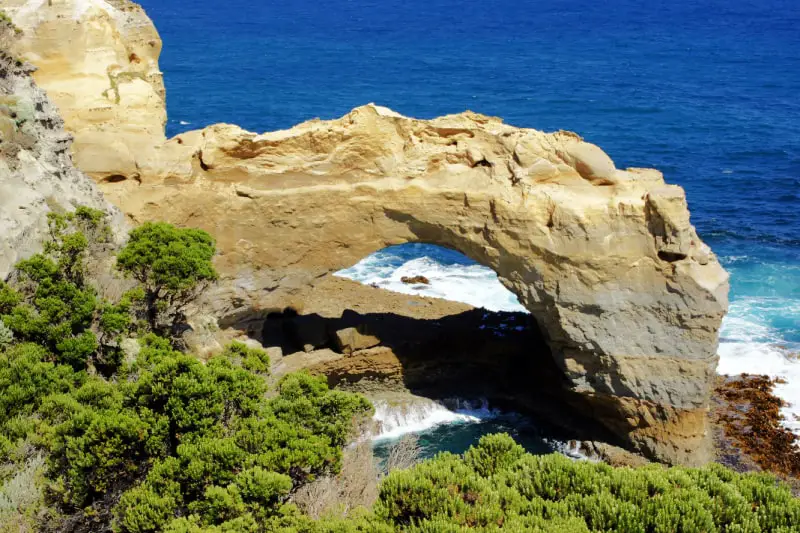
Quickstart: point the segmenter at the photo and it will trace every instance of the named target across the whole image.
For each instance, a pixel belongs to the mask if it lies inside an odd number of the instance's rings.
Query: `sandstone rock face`
[[[220,254],[216,262],[225,279],[217,292],[207,294],[207,305],[223,316],[255,310],[303,309],[306,288],[325,275],[351,265],[371,253],[393,244],[424,242],[453,248],[496,271],[502,283],[516,294],[544,330],[553,355],[586,409],[635,449],[662,461],[696,464],[710,459],[706,412],[717,359],[718,328],[727,308],[728,276],[691,226],[683,190],[666,184],[658,170],[617,168],[604,151],[569,132],[546,133],[504,125],[500,120],[469,112],[426,121],[409,118],[370,104],[334,121],[312,120],[285,131],[256,134],[225,124],[183,134],[157,148],[151,159],[126,180],[101,184],[105,194],[136,222],[158,219],[206,229],[218,239]]]
[[[120,212],[106,202],[92,180],[74,168],[70,154],[71,136],[63,130],[63,123],[54,107],[42,90],[36,87],[30,75],[33,67],[18,62],[5,52],[0,50],[0,280],[7,278],[15,263],[41,250],[42,240],[47,234],[47,212],[71,210],[80,205],[108,210],[112,215],[112,227],[119,233],[125,222]]]
[[[363,332],[357,327],[348,327],[336,332],[335,335],[337,347],[342,353],[351,354],[356,351],[375,347],[381,343],[381,339],[374,335]]]
[[[35,79],[59,109],[69,131],[76,137],[73,148],[77,167],[98,180],[135,176],[141,161],[151,159],[152,148],[165,140],[164,126],[166,121],[165,91],[158,61],[162,44],[155,27],[139,5],[127,0],[4,0],[2,7],[23,32],[18,44],[18,53],[37,67]]]

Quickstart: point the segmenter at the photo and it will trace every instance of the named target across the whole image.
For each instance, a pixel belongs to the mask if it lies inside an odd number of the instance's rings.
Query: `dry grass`
[[[90,271],[88,275],[92,281],[93,286],[97,291],[99,296],[109,302],[119,302],[123,295],[128,291],[136,287],[136,282],[132,280],[124,278],[120,273],[114,271],[113,263],[114,259],[110,257],[105,259],[101,262],[97,262],[89,266]]]
[[[353,447],[345,450],[341,472],[337,476],[320,478],[300,489],[293,497],[293,502],[312,518],[329,517],[344,518],[357,509],[370,507],[377,499],[380,480],[391,471],[408,468],[419,462],[420,450],[417,438],[411,434],[402,438],[390,451],[385,467],[381,470],[374,456],[371,443],[367,441],[358,443]]]
[[[302,510],[315,519],[325,516],[345,517],[357,508],[370,506],[376,499],[380,474],[369,442],[361,442],[344,452],[341,472],[335,477],[323,477],[303,487],[294,495],[293,500]]]
[[[387,461],[385,470],[389,473],[395,470],[400,470],[409,468],[419,462],[421,450],[416,436],[411,433],[402,437],[391,449]]]
[[[37,480],[45,461],[43,455],[35,455],[27,460],[20,470],[0,487],[0,533],[21,532],[35,531],[35,513],[42,499],[42,492]]]

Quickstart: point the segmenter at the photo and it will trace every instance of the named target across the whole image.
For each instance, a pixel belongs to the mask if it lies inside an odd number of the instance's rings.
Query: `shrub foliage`
[[[602,463],[572,460],[560,455],[535,456],[528,454],[507,435],[499,434],[484,437],[462,457],[446,453],[407,471],[396,471],[383,481],[374,514],[398,529],[410,531],[581,531],[647,532],[660,533],[672,532],[797,531],[800,527],[800,502],[770,474],[737,474],[717,464],[697,469],[653,465],[641,468],[614,468]]]
[[[215,253],[215,242],[207,232],[196,229],[185,229],[161,222],[149,222],[131,231],[128,244],[117,256],[117,267],[140,283],[143,289],[148,321],[152,330],[164,334],[172,334],[184,317],[185,306],[189,303],[211,282],[218,278],[211,261]]]
[[[269,359],[264,352],[235,342],[206,362],[175,349],[175,343],[156,333],[174,334],[191,299],[217,276],[211,264],[215,243],[205,232],[149,223],[133,231],[116,264],[139,284],[115,302],[104,301],[93,287],[85,262],[110,240],[103,212],[80,208],[75,213],[50,216],[50,237],[42,253],[20,263],[11,283],[0,283],[0,516],[7,516],[13,501],[41,509],[25,510],[24,524],[36,517],[44,530],[191,533],[272,531],[337,533],[406,531],[415,533],[482,532],[787,532],[800,531],[800,501],[771,475],[737,474],[716,464],[702,469],[650,467],[631,469],[590,462],[576,462],[559,455],[532,456],[506,435],[487,436],[461,456],[445,453],[409,469],[392,471],[381,483],[375,506],[348,514],[348,518],[312,520],[291,503],[292,495],[317,478],[337,474],[357,420],[369,415],[372,408],[363,396],[330,390],[323,379],[300,373],[285,376],[268,392]],[[122,357],[121,340],[138,336],[139,353]],[[32,479],[38,489],[18,489]]]

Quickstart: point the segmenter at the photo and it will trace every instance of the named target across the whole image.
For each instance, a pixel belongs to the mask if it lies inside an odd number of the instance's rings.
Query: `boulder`
[[[267,347],[265,350],[270,360],[271,364],[275,364],[283,358],[283,352],[281,347]]]
[[[402,277],[401,282],[405,284],[424,284],[426,285],[431,283],[425,276],[419,275],[409,277]]]
[[[350,327],[336,331],[335,337],[337,348],[343,353],[349,355],[357,351],[374,347],[380,344],[381,340],[377,337],[361,331],[359,327]]]

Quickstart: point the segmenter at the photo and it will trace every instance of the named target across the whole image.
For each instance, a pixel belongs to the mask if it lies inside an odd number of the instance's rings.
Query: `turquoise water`
[[[502,117],[511,124],[545,130],[571,129],[605,149],[619,166],[656,167],[687,190],[694,225],[731,273],[732,306],[722,331],[721,372],[767,372],[790,380],[779,392],[800,405],[800,371],[785,355],[800,351],[800,15],[800,2],[793,0],[655,0],[650,2],[573,0],[460,2],[456,0],[281,2],[210,1],[140,0],[161,32],[165,46],[161,63],[167,85],[170,135],[218,122],[233,122],[256,132],[284,128],[313,117],[333,118],[369,101],[424,119],[468,109]],[[410,250],[397,268],[386,269],[396,250],[373,260],[372,270],[385,269],[389,278],[401,265],[427,256],[430,268],[450,268],[450,275],[474,282],[482,276],[436,251]],[[501,293],[478,296],[488,303],[515,304]]]
[[[427,430],[417,433],[421,459],[431,458],[438,453],[444,451],[459,454],[464,452],[484,435],[495,433],[507,433],[513,437],[515,441],[526,448],[529,452],[537,454],[545,454],[557,451],[557,447],[538,429],[533,421],[517,414],[506,414],[490,420],[468,423],[462,422],[450,424],[443,424]],[[377,441],[373,447],[375,455],[380,461],[385,461],[389,455],[391,447],[397,444],[397,439]]]

